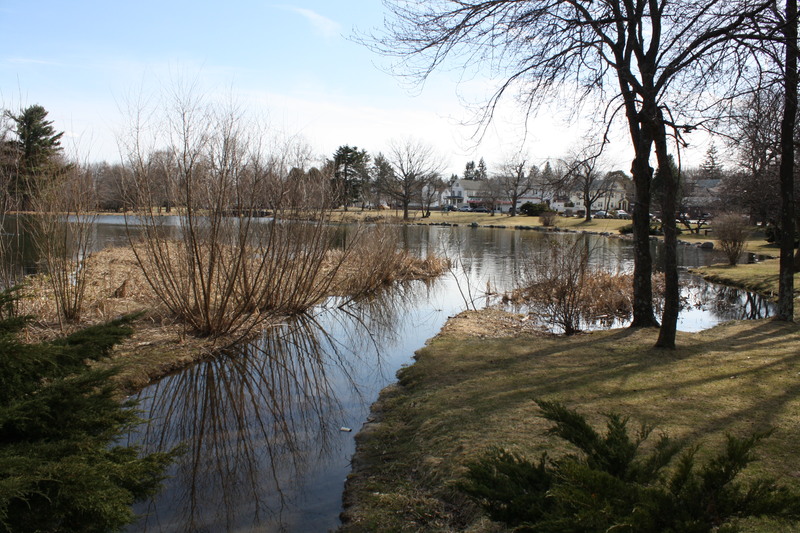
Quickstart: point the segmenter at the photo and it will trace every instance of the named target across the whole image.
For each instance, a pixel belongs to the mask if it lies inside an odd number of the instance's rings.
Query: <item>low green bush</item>
[[[479,460],[469,464],[466,479],[458,486],[482,506],[493,520],[504,522],[515,531],[544,533],[585,532],[688,533],[737,531],[735,519],[753,516],[792,518],[800,515],[800,495],[778,486],[771,480],[759,480],[743,483],[734,481],[738,474],[755,459],[753,449],[768,433],[760,433],[744,439],[728,436],[724,450],[701,466],[696,465],[695,457],[698,447],[675,441],[663,434],[643,452],[642,445],[653,431],[653,426],[643,425],[632,435],[628,428],[628,418],[615,414],[609,414],[605,435],[595,431],[581,415],[556,402],[536,401],[544,418],[556,423],[550,432],[574,445],[579,453],[553,460],[545,454],[537,461],[531,461],[516,453],[498,448],[491,449]]]
[[[0,484],[0,531],[101,532],[118,530],[136,519],[130,505],[155,493],[159,488],[165,469],[177,452],[142,454],[137,447],[124,445],[120,438],[141,422],[133,402],[119,403],[110,379],[114,371],[93,368],[90,363],[106,358],[113,346],[132,332],[127,318],[84,329],[64,338],[40,344],[23,343],[18,336],[28,317],[0,317]],[[15,297],[13,293],[0,293],[0,303],[7,306]]]
[[[660,223],[651,223],[649,230],[649,235],[663,235]],[[626,224],[628,225],[621,226],[618,230],[619,233],[624,235],[633,234],[633,224]],[[680,234],[680,229],[678,229],[678,233]]]
[[[520,206],[519,210],[521,214],[528,216],[539,216],[546,212],[551,211],[550,207],[545,203],[539,203],[535,204],[531,202],[526,202]]]

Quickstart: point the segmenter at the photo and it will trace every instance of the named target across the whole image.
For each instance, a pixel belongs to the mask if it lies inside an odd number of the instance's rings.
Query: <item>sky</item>
[[[480,102],[497,82],[476,72],[462,72],[459,66],[433,74],[423,86],[415,86],[390,72],[391,61],[356,42],[353,37],[381,27],[387,14],[380,0],[294,1],[246,0],[210,1],[163,0],[0,0],[0,107],[14,111],[36,103],[45,107],[57,130],[66,132],[62,144],[84,161],[120,161],[119,139],[130,129],[129,104],[189,83],[205,97],[232,100],[254,115],[265,116],[274,131],[303,138],[321,161],[343,145],[356,146],[373,154],[386,151],[392,142],[414,139],[432,145],[445,165],[447,175],[463,172],[466,162],[485,158],[490,173],[521,151],[534,165],[562,157],[583,144],[587,126],[573,121],[557,106],[541,109],[524,129],[524,114],[511,100],[505,101],[480,139],[465,101]],[[605,166],[626,171],[630,165],[629,148],[622,133],[613,138]]]

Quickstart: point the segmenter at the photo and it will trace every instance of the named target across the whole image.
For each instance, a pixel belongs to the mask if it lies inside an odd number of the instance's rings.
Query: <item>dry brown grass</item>
[[[392,283],[416,279],[431,279],[439,276],[447,270],[449,264],[446,259],[431,255],[424,258],[418,257],[406,250],[397,250],[399,227],[380,224],[371,228],[360,236],[355,245],[346,251],[330,252],[328,259],[332,266],[336,264],[336,275],[331,286],[332,292],[338,295],[355,297],[375,291]]]

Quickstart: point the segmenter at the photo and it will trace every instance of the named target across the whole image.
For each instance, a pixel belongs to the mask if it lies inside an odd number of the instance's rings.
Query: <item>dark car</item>
[[[474,212],[489,213],[490,211],[487,207],[483,206],[479,206],[472,208],[473,213]]]

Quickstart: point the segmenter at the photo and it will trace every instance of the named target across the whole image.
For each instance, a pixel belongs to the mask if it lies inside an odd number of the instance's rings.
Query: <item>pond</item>
[[[397,369],[413,362],[413,354],[441,329],[446,320],[466,308],[480,308],[497,302],[490,294],[510,289],[528,252],[542,245],[549,235],[535,231],[460,227],[410,226],[401,228],[401,246],[421,254],[434,253],[451,257],[453,269],[434,282],[412,282],[392,287],[368,299],[346,303],[334,297],[305,316],[271,327],[257,340],[216,359],[200,363],[158,381],[137,394],[140,409],[148,422],[126,437],[129,442],[139,444],[147,451],[162,450],[183,442],[186,451],[170,470],[162,492],[134,509],[143,517],[128,532],[193,531],[328,531],[338,527],[344,483],[355,448],[354,436],[368,417],[370,407],[382,389],[394,381]],[[772,311],[769,302],[752,294],[706,283],[684,273],[683,306],[678,326],[681,331],[697,331],[731,319],[765,317]],[[591,261],[613,270],[630,270],[634,259],[629,241],[582,234],[591,251]],[[120,217],[103,217],[98,223],[95,238],[99,246],[126,244],[125,228]],[[684,245],[678,250],[681,267],[692,267],[724,261],[719,253]],[[656,265],[660,261],[661,251],[656,243],[652,244]]]

